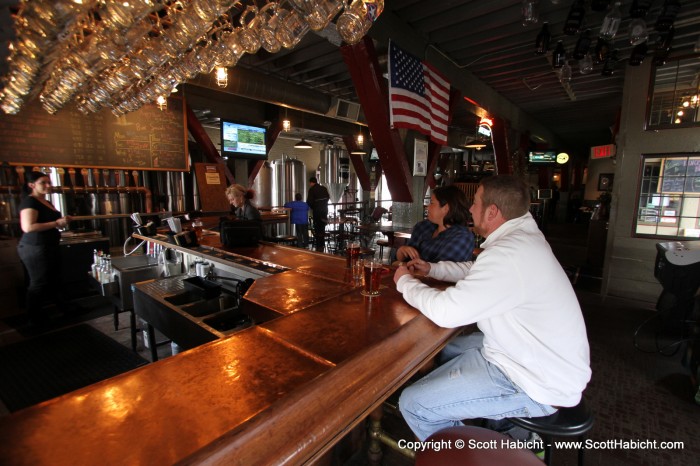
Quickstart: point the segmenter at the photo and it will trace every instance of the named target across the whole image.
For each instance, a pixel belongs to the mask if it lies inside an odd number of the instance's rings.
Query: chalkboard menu
[[[184,102],[183,98],[169,98],[167,109],[160,111],[156,105],[146,105],[137,111],[117,117],[105,109],[98,113],[84,115],[70,105],[53,115],[47,114],[36,100],[28,104],[16,115],[5,115],[0,112],[0,161],[16,165],[75,167],[95,167],[129,169],[189,171],[188,165]]]
[[[689,192],[700,193],[700,158],[668,158],[664,160],[662,188],[660,192],[667,193],[676,193]]]

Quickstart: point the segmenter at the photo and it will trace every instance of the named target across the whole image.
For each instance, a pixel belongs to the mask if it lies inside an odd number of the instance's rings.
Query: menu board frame
[[[18,115],[0,115],[0,160],[14,166],[87,167],[105,169],[118,169],[160,171],[190,171],[186,117],[186,103],[184,98],[171,96],[168,100],[167,108],[161,111],[155,104],[146,105],[135,111],[116,118],[107,108],[94,114],[84,115],[71,105],[52,115],[44,111],[37,101],[29,102]],[[56,144],[52,147],[50,139],[55,138]]]

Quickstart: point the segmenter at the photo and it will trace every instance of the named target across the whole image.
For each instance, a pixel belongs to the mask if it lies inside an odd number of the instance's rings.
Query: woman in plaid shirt
[[[437,187],[431,195],[427,218],[415,225],[407,245],[398,248],[396,255],[398,261],[405,261],[420,258],[428,262],[451,261],[459,262],[471,260],[474,247],[474,237],[467,226],[469,218],[468,202],[464,193],[454,186]]]

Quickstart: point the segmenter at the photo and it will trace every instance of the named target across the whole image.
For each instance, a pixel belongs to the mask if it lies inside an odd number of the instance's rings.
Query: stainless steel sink
[[[210,317],[204,318],[202,322],[207,325],[220,332],[225,333],[234,330],[241,330],[250,326],[253,325],[253,320],[246,314],[244,314],[237,310],[233,310],[229,311],[223,312]]]
[[[185,312],[193,316],[198,317],[225,311],[230,311],[238,307],[238,301],[235,296],[225,293],[223,293],[218,297],[207,300],[203,300],[189,303],[181,306],[180,309]]]
[[[169,296],[164,297],[163,299],[171,304],[175,306],[184,306],[192,303],[199,302],[203,301],[200,295],[192,292],[185,291],[185,292]]]

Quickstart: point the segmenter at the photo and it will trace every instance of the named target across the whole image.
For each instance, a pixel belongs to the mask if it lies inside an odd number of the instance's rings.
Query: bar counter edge
[[[392,393],[401,387],[420,367],[434,356],[459,329],[440,329],[419,312],[391,334],[324,371],[314,378],[293,388],[250,417],[223,427],[224,433],[208,443],[197,443],[186,457],[163,456],[179,464],[301,464],[318,460],[339,440],[362,421]],[[92,394],[112,389],[116,392],[130,393],[128,386],[134,373],[139,371],[139,378],[145,380],[163,370],[162,363],[166,363],[170,371],[177,372],[179,367],[197,367],[199,357],[202,367],[214,366],[204,359],[217,353],[203,349],[212,345],[236,345],[236,338],[216,341],[194,349],[188,358],[178,360],[178,356],[149,365],[17,412],[0,419],[0,434],[3,438],[0,459],[1,464],[70,464],[75,457],[90,458],[93,452],[80,450],[95,444],[82,438],[104,435],[112,437],[108,448],[124,450],[124,456],[119,464],[139,464],[155,455],[151,449],[158,447],[158,435],[168,435],[156,425],[144,424],[142,434],[152,439],[142,445],[121,444],[113,438],[130,438],[130,434],[121,436],[106,432],[95,432],[94,425],[104,425],[104,419],[94,423],[84,418],[77,424],[69,408],[78,405]],[[292,248],[264,245],[265,249],[275,248],[275,254],[313,254],[321,261],[328,259],[334,268],[339,264],[338,258]],[[408,306],[397,299],[396,289],[388,291],[387,306]],[[96,463],[109,464],[119,456],[113,451],[104,457],[94,457]],[[157,396],[154,406],[139,406],[159,414],[168,413],[166,405],[159,407]],[[166,424],[182,417],[182,413],[174,413],[153,421]],[[118,430],[128,428],[116,419],[110,429]],[[197,377],[183,377],[184,383],[197,383]],[[35,432],[53,425],[53,431]],[[333,306],[333,298],[322,305]],[[273,333],[263,329],[260,333],[266,335]],[[183,387],[194,391],[198,387]]]

